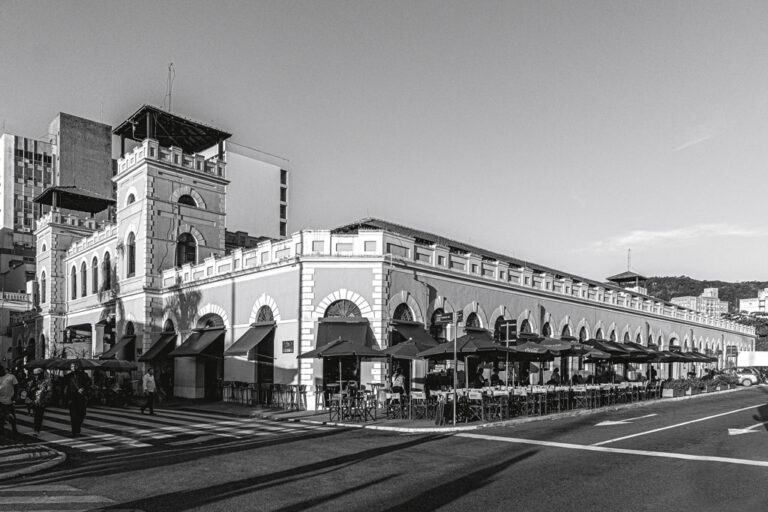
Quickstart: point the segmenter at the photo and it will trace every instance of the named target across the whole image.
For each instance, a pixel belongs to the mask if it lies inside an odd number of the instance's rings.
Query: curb
[[[37,464],[35,464],[9,472],[4,473],[0,473],[0,481],[12,479],[21,476],[35,473],[49,469],[65,462],[67,457],[65,453],[46,446],[44,448],[50,453],[56,454],[54,458]]]

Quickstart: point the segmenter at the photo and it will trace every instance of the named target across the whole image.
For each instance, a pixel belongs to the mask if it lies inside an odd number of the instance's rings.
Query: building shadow
[[[397,444],[377,447],[362,451],[319,461],[275,472],[209,486],[193,490],[183,490],[146,497],[132,501],[112,505],[102,510],[113,510],[138,509],[148,511],[181,511],[199,507],[277,486],[304,481],[310,476],[338,471],[377,457],[443,439],[445,435],[435,435],[422,437]],[[334,497],[319,497],[312,500],[325,501]],[[145,459],[138,464],[146,467],[148,461]],[[365,486],[376,485],[376,480],[363,485]],[[383,482],[391,477],[384,477]],[[239,452],[245,448],[238,448]],[[274,446],[273,442],[268,446]],[[222,452],[216,452],[217,456]],[[179,462],[167,462],[175,464]]]
[[[425,490],[413,497],[384,510],[384,512],[396,512],[410,510],[417,510],[421,512],[437,510],[470,493],[478,490],[492,483],[497,475],[510,467],[535,455],[539,451],[534,449],[515,456],[467,474],[463,474],[454,479],[448,480],[434,487]]]
[[[763,422],[763,426],[768,432],[768,401],[767,403],[758,407],[757,412],[753,417],[753,419],[759,422]],[[762,386],[758,388],[763,394],[768,394],[768,389]]]

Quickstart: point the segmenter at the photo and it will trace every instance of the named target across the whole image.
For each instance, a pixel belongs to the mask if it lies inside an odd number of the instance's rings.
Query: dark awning
[[[82,212],[97,213],[107,209],[110,206],[115,204],[114,200],[91,191],[73,186],[52,186],[47,188],[34,199],[33,202],[45,205],[58,207]]]
[[[275,330],[275,322],[263,322],[254,324],[230,347],[224,353],[225,356],[247,356],[251,360],[256,360],[255,348]]]
[[[139,357],[138,361],[143,362],[150,362],[159,357],[168,355],[168,354],[173,348],[176,337],[177,336],[175,332],[170,332],[166,333],[162,333],[146,353]]]
[[[135,340],[135,335],[125,335],[111,348],[99,356],[99,360],[112,359],[117,358],[127,360],[132,360],[134,357],[116,357],[120,354],[128,353],[128,355],[132,355],[133,351],[129,349]]]
[[[197,356],[202,354],[209,346],[223,338],[226,331],[222,328],[213,328],[215,329],[198,330],[194,331],[179,347],[169,353],[170,357],[191,356]]]
[[[391,325],[398,332],[407,340],[413,340],[416,346],[417,346],[423,350],[435,346],[439,343],[426,331],[421,323],[398,321],[393,321]]]
[[[369,323],[367,319],[363,318],[323,318],[318,321],[317,336],[315,346],[320,347],[340,338],[346,340],[350,340],[371,346],[368,335],[369,327]]]

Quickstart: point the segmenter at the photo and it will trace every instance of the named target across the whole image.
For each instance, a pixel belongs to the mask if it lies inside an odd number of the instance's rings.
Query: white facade
[[[747,314],[764,313],[768,312],[766,309],[766,300],[768,297],[768,288],[766,288],[758,291],[758,295],[756,298],[740,299],[739,311],[749,313]]]

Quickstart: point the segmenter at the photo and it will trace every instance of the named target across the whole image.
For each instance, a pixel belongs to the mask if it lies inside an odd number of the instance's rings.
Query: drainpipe
[[[299,393],[301,384],[302,384],[301,365],[302,360],[298,357],[302,355],[302,285],[303,279],[302,275],[303,265],[300,255],[297,255],[298,269],[298,285],[297,318],[297,359],[298,363],[297,382]],[[302,252],[304,246],[303,233],[301,234],[301,242]],[[308,410],[308,403],[305,403],[305,406]]]

